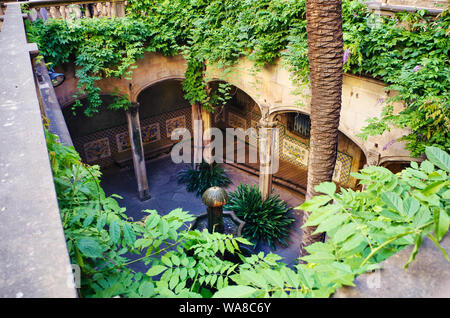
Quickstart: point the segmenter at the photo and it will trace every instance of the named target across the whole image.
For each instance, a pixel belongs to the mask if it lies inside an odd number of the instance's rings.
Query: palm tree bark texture
[[[323,182],[332,180],[337,154],[337,140],[341,106],[343,71],[343,42],[342,19],[342,0],[306,0],[306,7],[308,52],[311,92],[311,103],[310,108],[311,130],[306,199],[307,200],[318,194],[314,191],[314,187]],[[306,255],[305,247],[315,242],[324,240],[325,235],[312,235],[316,227],[308,227],[303,229],[302,240],[300,246],[300,255]],[[303,225],[309,217],[309,213],[303,211]]]

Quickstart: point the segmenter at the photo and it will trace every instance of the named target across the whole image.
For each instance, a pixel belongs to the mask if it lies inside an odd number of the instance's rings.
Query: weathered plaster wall
[[[93,164],[98,164],[104,167],[112,165],[117,161],[121,161],[128,156],[131,160],[130,146],[125,112],[108,109],[109,104],[113,101],[113,97],[109,95],[102,95],[104,104],[99,112],[91,117],[86,117],[82,112],[83,108],[79,109],[74,117],[71,106],[65,106],[64,113],[75,147],[84,161]],[[149,87],[140,94],[138,98],[140,105],[139,109],[144,147],[145,152],[156,154],[158,150],[165,151],[166,147],[174,143],[170,138],[169,131],[175,127],[185,127],[191,130],[191,108],[188,102],[183,98],[180,81],[168,80]]]
[[[341,185],[348,187],[355,188],[357,185],[357,180],[350,175],[351,172],[356,172],[363,167],[366,162],[365,156],[362,150],[352,141],[342,133],[338,133],[338,152],[345,155],[350,156],[351,158],[349,163],[345,162],[346,167],[345,171],[338,177],[341,181]],[[295,133],[289,130],[287,114],[283,114],[279,116],[279,120],[286,128],[284,134],[301,142],[309,146],[309,139],[302,137]],[[349,170],[346,169],[349,167]]]
[[[385,99],[396,92],[385,92],[385,85],[381,82],[366,78],[349,75],[344,75],[340,131],[362,149],[370,164],[377,164],[384,161],[399,161],[410,160],[409,151],[405,150],[403,143],[395,141],[406,132],[398,129],[393,129],[381,136],[369,137],[367,141],[363,141],[357,136],[365,125],[368,118],[380,116]],[[229,67],[226,71],[213,65],[208,65],[206,73],[207,78],[211,80],[224,80],[244,91],[259,105],[263,117],[272,117],[280,113],[294,111],[309,114],[309,87],[303,87],[301,96],[293,93],[298,88],[292,84],[290,72],[283,65],[281,60],[256,72],[253,71],[253,63],[247,59],[241,58],[233,67]],[[99,82],[99,86],[104,94],[115,90],[128,95],[135,101],[140,92],[147,87],[167,79],[183,79],[186,68],[186,62],[182,56],[168,57],[153,53],[147,53],[138,62],[131,81],[120,79],[104,79]],[[73,102],[73,95],[76,91],[76,83],[73,66],[66,65],[63,70],[67,79],[57,90],[60,104],[64,106]],[[396,105],[396,111],[401,110],[402,104]]]

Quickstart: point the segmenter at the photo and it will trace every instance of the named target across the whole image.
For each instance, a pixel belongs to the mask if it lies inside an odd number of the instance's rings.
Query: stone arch
[[[289,106],[285,107],[278,107],[274,109],[271,109],[271,111],[269,114],[269,120],[273,120],[277,115],[280,115],[286,113],[293,113],[291,112],[300,113],[310,116],[310,112],[309,109],[305,110],[304,108],[301,109],[297,107],[292,106]],[[368,150],[366,145],[357,138],[350,132],[346,130],[344,126],[340,125],[338,129],[338,130],[355,144],[359,147],[364,154],[367,159],[368,156]]]
[[[367,151],[361,143],[358,143],[339,128],[338,141],[339,139],[337,162],[338,160],[336,179],[342,186],[356,188],[356,180],[350,176],[350,172],[357,172],[368,161]],[[310,137],[295,131],[292,126],[292,118],[290,114],[294,114],[298,113],[309,116],[310,112],[308,110],[290,106],[286,107],[279,107],[268,114],[268,121],[278,121],[283,127],[284,134],[282,138],[280,135],[280,150],[282,146],[284,151],[280,153],[280,171],[289,174],[281,165],[283,161],[284,165],[287,162],[298,164],[293,162],[289,154],[290,151],[285,152],[285,141],[289,150],[292,146],[292,151],[297,152],[300,154],[308,148]],[[298,179],[300,183],[306,183],[307,159],[303,158],[300,163],[301,167],[291,167],[299,170]],[[281,144],[283,141],[283,146]]]
[[[174,80],[176,81],[180,81],[184,80],[184,77],[174,76],[169,76],[165,77],[159,78],[147,83],[146,84],[133,89],[133,92],[130,98],[132,102],[136,102],[138,101],[138,97],[147,89],[151,88],[151,87],[163,82],[168,81]]]
[[[267,112],[268,108],[267,105],[265,108],[264,103],[259,102],[256,96],[250,92],[246,91],[244,87],[241,86],[241,83],[237,83],[231,79],[227,78],[224,78],[217,77],[213,78],[209,78],[207,83],[220,82],[225,82],[230,84],[246,94],[247,95],[253,100],[258,107],[261,113]]]
[[[253,72],[254,66],[253,62],[243,56],[235,64],[224,69],[213,63],[208,63],[205,76],[209,81],[225,81],[237,87],[251,97],[259,107],[264,118],[287,111],[309,113],[309,88],[305,86],[301,97],[293,92],[296,88],[292,81],[290,72],[278,61],[262,68],[257,73]],[[404,134],[404,130],[392,129],[381,136],[370,137],[363,143],[357,136],[365,125],[368,118],[377,117],[381,114],[383,103],[379,100],[384,100],[393,95],[386,91],[384,83],[368,78],[345,74],[343,84],[341,119],[339,130],[362,149],[366,157],[371,157],[370,163],[378,164],[389,158],[397,157],[402,160],[409,157],[409,153],[400,142],[384,151],[384,146],[392,140],[396,140]],[[184,79],[187,63],[186,59],[181,55],[167,57],[160,54],[147,52],[136,63],[137,68],[133,72],[132,80],[106,78],[99,81],[97,85],[105,95],[116,90],[121,94],[127,94],[132,101],[136,101],[140,93],[150,86],[169,79]],[[63,107],[74,102],[73,96],[76,92],[75,65],[70,65],[56,71],[62,71],[66,76],[66,81],[55,89],[60,103]],[[395,111],[400,111],[403,106],[399,103],[395,107]],[[299,106],[300,101],[304,106]]]
[[[140,118],[143,119],[147,117],[158,116],[165,114],[169,114],[181,109],[189,109],[189,113],[191,110],[191,104],[185,99],[183,89],[182,91],[181,79],[177,77],[167,77],[152,82],[145,86],[140,87],[139,91],[134,92],[133,97],[133,101],[138,102],[140,106],[139,107]]]

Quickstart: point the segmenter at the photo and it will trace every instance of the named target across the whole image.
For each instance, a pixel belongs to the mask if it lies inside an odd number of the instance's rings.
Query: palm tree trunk
[[[314,190],[315,186],[325,181],[331,181],[337,156],[337,141],[341,104],[343,69],[342,0],[306,0],[306,8],[309,66],[312,95],[311,104],[311,130],[306,201],[317,194]],[[304,228],[300,250],[301,255],[307,254],[303,247],[324,239],[324,235],[313,235],[314,227]],[[303,224],[308,219],[309,213],[303,212]]]

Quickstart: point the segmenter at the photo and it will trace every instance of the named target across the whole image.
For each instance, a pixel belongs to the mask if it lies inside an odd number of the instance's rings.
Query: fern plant
[[[197,196],[201,196],[205,190],[209,188],[215,186],[222,187],[226,187],[232,182],[227,175],[226,171],[219,165],[215,164],[211,165],[205,162],[203,162],[199,165],[198,169],[194,169],[194,167],[182,170],[178,173],[177,180],[179,184],[186,184],[187,191],[191,192],[195,191]]]
[[[263,202],[258,186],[252,185],[240,184],[236,191],[229,193],[229,200],[225,207],[225,209],[234,211],[237,216],[247,223],[243,230],[243,236],[255,243],[262,241],[268,243],[271,248],[275,248],[275,244],[278,243],[285,247],[288,243],[287,240],[289,235],[290,227],[295,220],[290,213],[288,205],[276,195],[271,195]]]

